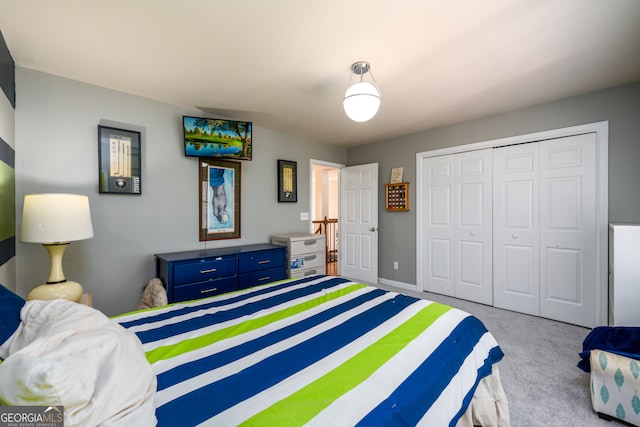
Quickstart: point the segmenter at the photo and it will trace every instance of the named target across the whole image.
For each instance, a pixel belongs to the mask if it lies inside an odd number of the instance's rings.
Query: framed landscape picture
[[[225,159],[252,160],[252,123],[250,122],[183,116],[184,150],[186,156],[221,158]]]
[[[199,230],[199,241],[240,238],[240,219],[241,183],[241,162],[236,162],[211,158],[199,158],[199,193],[200,197],[199,204],[200,211]]]

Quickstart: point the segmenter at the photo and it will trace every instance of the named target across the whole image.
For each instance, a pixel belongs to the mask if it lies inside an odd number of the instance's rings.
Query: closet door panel
[[[425,196],[421,210],[426,216],[423,220],[424,225],[424,235],[420,237],[424,243],[425,256],[422,283],[425,291],[438,293],[450,296],[454,296],[454,232],[452,208],[453,204],[454,177],[453,172],[453,155],[448,155],[423,159]]]
[[[596,262],[596,158],[596,140],[594,134],[585,134],[540,142],[540,213],[541,275],[541,291],[540,316],[590,327],[595,326]]]
[[[534,315],[539,315],[539,182],[538,173],[539,149],[537,143],[532,143],[498,148],[493,150],[493,249],[494,253],[493,290],[494,306]]]
[[[492,149],[487,149],[456,154],[454,160],[455,171],[454,184],[454,200],[453,209],[455,220],[454,240],[456,247],[454,264],[455,268],[454,285],[456,297],[490,305],[493,301],[492,282],[493,278],[492,269],[493,259],[492,242],[492,222],[491,218],[492,206]]]

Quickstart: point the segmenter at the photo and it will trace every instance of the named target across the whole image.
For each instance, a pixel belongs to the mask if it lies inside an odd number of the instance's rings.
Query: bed
[[[105,425],[125,425],[143,412],[149,421],[155,415],[158,426],[293,426],[302,425],[325,426],[447,426],[464,425],[509,426],[508,409],[496,364],[504,356],[495,339],[478,319],[458,309],[353,282],[345,278],[329,276],[313,276],[283,281],[199,300],[125,314],[108,320],[124,337],[137,337],[133,346],[141,356],[128,355],[124,362],[117,363],[122,347],[107,355],[109,368],[116,372],[126,363],[128,371],[111,390],[112,397],[123,387],[138,398],[132,403],[121,402],[105,411],[116,415],[101,423]],[[20,333],[0,347],[0,356],[6,359],[0,366],[0,389],[18,378],[7,378],[5,367],[21,349]],[[79,306],[73,310],[99,312]],[[154,414],[150,414],[149,400],[153,402]],[[0,392],[0,402],[9,400]],[[71,411],[65,405],[65,417]],[[74,324],[91,322],[73,320]]]

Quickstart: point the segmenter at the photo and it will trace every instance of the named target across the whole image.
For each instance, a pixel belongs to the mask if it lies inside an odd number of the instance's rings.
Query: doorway
[[[340,187],[340,171],[345,165],[310,159],[311,205],[310,209],[311,215],[311,233],[325,235],[326,243],[326,275],[338,275],[339,257],[339,209]]]

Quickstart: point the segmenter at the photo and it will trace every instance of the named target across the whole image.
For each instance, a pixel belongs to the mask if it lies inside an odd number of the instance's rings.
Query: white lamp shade
[[[345,112],[350,119],[357,122],[364,122],[369,120],[375,116],[381,103],[379,90],[374,85],[368,82],[360,81],[351,86],[347,89],[343,103]]]
[[[41,243],[58,243],[82,240],[93,237],[93,231],[88,196],[73,194],[32,194],[25,196],[23,210],[20,238],[20,242]]]

